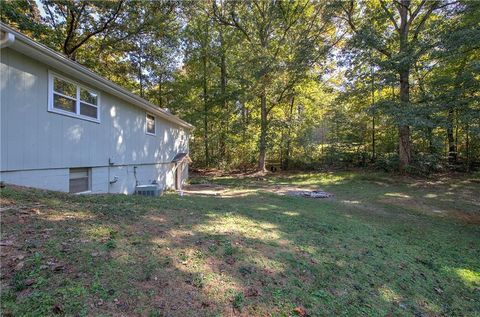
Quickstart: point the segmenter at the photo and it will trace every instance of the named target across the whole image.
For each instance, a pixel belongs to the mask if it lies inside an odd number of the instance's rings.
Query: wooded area
[[[256,167],[263,171],[271,165],[286,169],[317,169],[331,167],[372,167],[385,170],[424,174],[451,169],[466,171],[480,168],[480,1],[429,0],[318,1],[118,1],[114,2],[84,1],[21,0],[0,2],[3,21],[161,107],[165,108],[196,126],[191,144],[191,154],[195,167],[214,167],[231,170]]]

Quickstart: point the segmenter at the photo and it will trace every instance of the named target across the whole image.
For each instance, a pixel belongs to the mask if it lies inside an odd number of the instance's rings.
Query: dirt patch
[[[301,191],[290,191],[286,194],[293,196],[297,196],[301,197],[310,198],[320,199],[329,198],[333,197],[333,194],[327,192],[315,190],[311,191],[307,191],[303,190]]]
[[[320,189],[307,186],[306,187],[302,187],[287,185],[265,185],[249,188],[234,188],[222,185],[206,183],[204,184],[196,184],[188,185],[183,188],[183,194],[191,196],[208,196],[231,197],[241,197],[253,194],[259,191],[264,192],[273,193],[279,195],[285,195],[312,198],[330,198],[334,196],[332,193],[325,192]]]

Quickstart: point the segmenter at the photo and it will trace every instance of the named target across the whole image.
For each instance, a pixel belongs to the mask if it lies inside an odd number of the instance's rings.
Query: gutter
[[[0,22],[1,34],[7,34],[5,42],[7,46],[1,46],[2,48],[9,46],[13,49],[33,58],[41,61],[50,66],[55,67],[64,72],[73,76],[77,76],[78,79],[95,86],[121,99],[157,115],[161,118],[181,126],[189,130],[193,130],[194,126],[161,108],[136,95],[116,84],[100,76],[76,62],[69,59],[57,52],[33,40],[19,32]],[[12,36],[14,40],[6,39]],[[3,45],[3,35],[2,37],[2,45]]]
[[[15,39],[15,35],[12,33],[7,31],[3,31],[3,29],[0,33],[0,48],[5,48],[10,46],[14,43]]]

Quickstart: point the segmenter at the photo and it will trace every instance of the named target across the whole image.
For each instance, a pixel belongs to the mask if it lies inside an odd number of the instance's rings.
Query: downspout
[[[5,48],[10,46],[14,43],[15,39],[15,38],[14,34],[8,32],[2,31],[0,33],[0,48]]]

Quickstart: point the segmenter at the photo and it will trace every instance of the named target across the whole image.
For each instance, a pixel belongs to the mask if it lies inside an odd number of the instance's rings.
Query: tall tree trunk
[[[266,143],[268,123],[267,120],[267,104],[266,89],[263,85],[260,98],[261,100],[261,127],[259,145],[258,171],[262,172],[266,172]]]
[[[400,170],[405,171],[411,161],[411,154],[410,131],[410,127],[404,123],[399,126],[399,146],[400,166]],[[400,96],[401,106],[404,110],[408,107],[409,101],[409,71],[404,71],[400,73]]]
[[[402,123],[399,127],[399,142],[400,170],[405,171],[410,164],[411,160],[410,126]],[[408,41],[409,28],[408,17],[408,13],[410,5],[410,0],[401,0],[401,3],[399,7],[400,21],[399,33],[400,37],[400,49],[399,54],[407,56],[409,48]],[[410,98],[409,91],[410,88],[409,83],[409,78],[411,65],[409,61],[405,61],[406,65],[399,65],[400,69],[399,71],[400,79],[400,106],[404,111],[409,109]]]
[[[206,48],[204,48],[204,53],[202,57],[203,75],[202,83],[203,89],[204,114],[204,141],[205,161],[205,165],[208,167],[210,163],[209,148],[209,144],[208,121],[208,99],[207,95],[208,91],[207,82],[207,63]]]
[[[454,125],[455,127],[454,118],[454,111],[451,107],[448,112],[448,122],[447,129],[448,153],[448,160],[450,164],[456,163],[457,159],[457,149],[456,142],[454,136]]]
[[[376,147],[375,140],[376,142],[375,135],[375,110],[373,110],[372,119],[372,154],[371,161],[374,162],[376,158]],[[371,80],[372,78],[371,85],[371,97],[372,107],[374,107],[375,101],[375,83],[373,65],[371,68]]]
[[[466,157],[467,167],[467,171],[470,171],[470,148],[469,131],[469,125],[467,122],[465,129],[466,137],[466,141],[465,145],[466,149]]]
[[[159,77],[158,88],[158,95],[157,100],[158,98],[158,104],[160,108],[163,108],[162,95],[162,89],[163,81],[162,83],[163,77],[161,73]]]
[[[220,139],[220,145],[219,147],[221,159],[225,161],[226,151],[226,138],[228,126],[228,118],[228,108],[226,92],[227,79],[226,68],[226,64],[225,47],[223,35],[223,28],[221,25],[220,33],[221,55],[220,57],[221,61],[220,66],[220,86],[222,103],[222,107],[221,111],[222,115],[224,121],[221,128]]]
[[[143,99],[144,95],[143,79],[142,68],[142,62],[140,54],[139,57],[139,62],[138,73],[139,81],[140,95]]]
[[[289,121],[287,133],[287,143],[285,156],[284,169],[288,169],[290,164],[291,148],[291,134],[293,122],[293,113],[295,97],[293,96],[292,95],[289,111]]]

